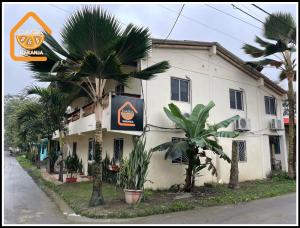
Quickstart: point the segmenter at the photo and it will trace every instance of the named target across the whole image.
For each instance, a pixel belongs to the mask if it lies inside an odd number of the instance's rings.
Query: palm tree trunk
[[[60,155],[58,156],[61,156],[60,168],[59,173],[59,178],[58,180],[62,182],[63,182],[63,141],[62,136],[63,138],[62,134],[63,134],[61,130],[59,132],[59,141],[60,151]]]
[[[295,143],[294,139],[295,137],[295,133],[294,126],[295,128],[294,117],[294,108],[295,102],[294,98],[293,81],[293,72],[289,72],[287,77],[288,81],[288,93],[289,113],[289,150],[288,155],[289,153],[288,160],[288,174],[289,178],[294,179],[296,176],[295,167],[296,159],[295,155],[296,156],[294,148],[295,147],[294,143]]]
[[[233,140],[232,147],[232,155],[231,164],[230,175],[230,179],[228,187],[234,189],[235,189],[239,188],[238,177],[239,172],[238,169],[238,158],[237,147],[237,143],[234,141]]]
[[[89,202],[89,206],[95,206],[102,205],[104,204],[104,200],[102,192],[102,148],[103,142],[102,133],[102,113],[103,109],[101,103],[100,102],[95,102],[95,116],[96,122],[95,143],[95,161],[93,165],[93,188],[91,197]]]

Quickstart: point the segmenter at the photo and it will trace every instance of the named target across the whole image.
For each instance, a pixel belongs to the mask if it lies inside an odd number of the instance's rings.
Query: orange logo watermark
[[[43,56],[40,56],[44,53],[40,50],[35,50],[41,46],[45,38],[42,32],[31,31],[30,33],[26,33],[16,34],[17,30],[31,17],[49,34],[53,33],[52,32],[50,28],[38,17],[38,15],[33,12],[29,12],[13,27],[10,33],[10,55],[13,60],[18,61],[47,61],[47,57]],[[17,42],[25,51],[23,51],[22,55],[18,56],[15,55],[15,40],[16,38]],[[38,55],[36,56],[23,56],[25,55]]]

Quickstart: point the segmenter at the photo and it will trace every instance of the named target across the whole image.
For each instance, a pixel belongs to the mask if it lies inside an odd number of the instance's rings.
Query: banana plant
[[[195,106],[190,115],[188,114],[183,115],[178,107],[172,103],[168,105],[169,109],[164,106],[164,111],[169,119],[176,124],[176,126],[184,131],[186,138],[179,140],[172,141],[161,144],[151,149],[152,152],[157,151],[166,151],[165,155],[165,159],[176,159],[182,157],[186,158],[187,162],[186,174],[184,190],[188,192],[193,190],[195,182],[195,176],[203,169],[207,167],[211,171],[213,175],[217,175],[217,170],[212,162],[212,158],[208,157],[207,151],[211,151],[229,163],[232,161],[230,159],[223,150],[222,146],[218,142],[218,137],[231,138],[237,137],[239,134],[235,131],[224,131],[219,129],[226,128],[235,120],[239,119],[239,114],[218,123],[211,125],[206,122],[209,116],[209,112],[215,105],[213,101],[210,101],[207,105],[199,104]]]

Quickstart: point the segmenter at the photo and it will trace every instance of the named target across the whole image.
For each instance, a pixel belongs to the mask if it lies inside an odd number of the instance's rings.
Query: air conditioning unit
[[[271,119],[270,125],[270,129],[273,130],[281,130],[283,129],[282,124],[282,123],[281,119]]]
[[[235,125],[235,130],[238,131],[249,131],[250,129],[250,119],[243,118],[239,118],[241,119],[236,120]]]

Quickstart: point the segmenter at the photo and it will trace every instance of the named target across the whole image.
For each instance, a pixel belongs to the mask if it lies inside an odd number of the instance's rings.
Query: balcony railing
[[[95,111],[95,106],[93,102],[91,103],[90,103],[82,107],[83,112],[82,116],[85,117],[89,115],[94,113]]]

